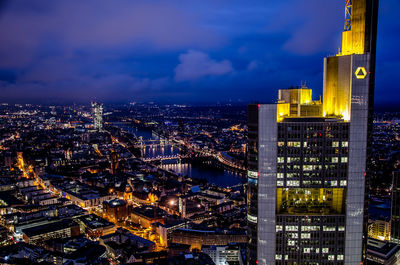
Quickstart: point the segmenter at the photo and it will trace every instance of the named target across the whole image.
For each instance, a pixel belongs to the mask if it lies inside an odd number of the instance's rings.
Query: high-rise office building
[[[397,244],[400,244],[400,171],[397,171],[393,172],[392,192],[391,219],[391,241]]]
[[[248,252],[248,264],[361,264],[366,257],[367,211],[366,189],[367,185],[367,160],[373,105],[376,35],[378,0],[346,0],[345,11],[346,16],[341,49],[336,56],[324,58],[324,74],[323,101],[312,101],[312,91],[305,86],[279,91],[279,99],[277,104],[249,104],[248,145],[248,233],[249,237]]]
[[[102,131],[103,127],[103,104],[96,102],[92,102],[91,104],[92,108],[93,118],[93,123],[94,129],[98,131]]]

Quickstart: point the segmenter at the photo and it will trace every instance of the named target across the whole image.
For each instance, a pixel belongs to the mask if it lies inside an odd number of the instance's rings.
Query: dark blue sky
[[[1,1],[0,10],[0,101],[21,102],[86,102],[95,99],[106,102],[149,101],[186,103],[228,101],[274,101],[277,96],[277,89],[299,84],[305,81],[309,87],[314,89],[314,97],[318,98],[322,91],[323,56],[336,54],[340,43],[344,20],[344,0],[247,0],[204,0],[200,1],[162,0],[112,0],[54,0],[50,1],[30,0]],[[397,78],[400,67],[400,21],[398,17],[400,0],[381,0],[379,16],[376,88],[376,104],[399,103],[400,84]]]

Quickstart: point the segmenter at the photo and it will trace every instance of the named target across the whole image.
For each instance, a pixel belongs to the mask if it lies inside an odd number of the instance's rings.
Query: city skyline
[[[250,101],[272,102],[276,97],[276,89],[299,85],[304,82],[315,91],[315,96],[322,95],[322,84],[323,76],[320,58],[334,53],[340,45],[340,37],[333,33],[342,30],[343,26],[332,21],[344,20],[343,1],[332,1],[325,3],[310,0],[305,2],[288,1],[283,4],[277,1],[244,3],[222,1],[217,3],[178,4],[175,0],[161,4],[154,2],[118,2],[112,5],[105,3],[94,7],[89,3],[59,2],[44,6],[43,4],[5,1],[0,10],[2,35],[7,41],[0,45],[0,50],[3,60],[0,66],[0,101],[18,103],[81,103],[93,100],[108,103],[136,101],[142,102],[153,101],[165,103],[202,103]],[[381,3],[378,31],[376,101],[378,107],[397,102],[395,98],[384,96],[396,93],[397,87],[390,82],[399,62],[399,55],[390,53],[399,43],[394,33],[400,27],[394,16],[399,5],[395,0]],[[66,13],[73,8],[73,17]]]
[[[0,0],[0,120],[0,264],[111,265],[125,264],[160,265],[400,265],[400,107],[398,93],[399,83],[392,81],[400,62],[397,12],[400,8],[400,0],[302,0],[271,1],[207,0],[200,1],[156,0],[72,0],[64,1]]]

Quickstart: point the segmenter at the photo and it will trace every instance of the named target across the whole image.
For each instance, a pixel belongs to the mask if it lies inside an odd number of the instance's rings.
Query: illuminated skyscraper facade
[[[103,106],[101,103],[95,102],[93,102],[91,103],[92,107],[93,119],[93,123],[94,129],[98,131],[102,131],[103,129]]]
[[[366,211],[367,161],[373,104],[377,16],[378,0],[347,0],[345,10],[346,14],[342,48],[337,56],[324,58],[324,78],[323,101],[312,101],[312,90],[304,86],[297,88],[279,91],[279,99],[277,104],[257,104],[249,105],[248,143],[248,231],[249,237],[248,264],[360,264],[365,259],[366,241]]]

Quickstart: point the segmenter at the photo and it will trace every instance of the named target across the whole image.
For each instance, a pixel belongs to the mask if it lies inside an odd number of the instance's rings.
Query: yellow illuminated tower
[[[369,97],[373,97],[375,62],[376,38],[378,0],[346,0],[345,13],[345,23],[344,30],[342,34],[342,46],[337,55],[332,57],[325,58],[324,63],[323,112],[324,116],[341,116],[346,120],[350,120],[351,105],[351,101],[358,101],[367,100],[373,105],[373,98],[368,98],[352,95],[352,88],[354,84],[363,84],[369,86]]]
[[[323,102],[312,100],[312,90],[304,86],[280,91],[277,104],[250,104],[248,111],[248,184],[247,209],[248,231],[249,240],[247,256],[249,265],[284,264],[343,264],[360,265],[366,260],[367,212],[366,188],[368,184],[367,158],[369,150],[373,109],[376,37],[378,0],[345,0],[345,23],[342,44],[338,54],[324,59]]]

